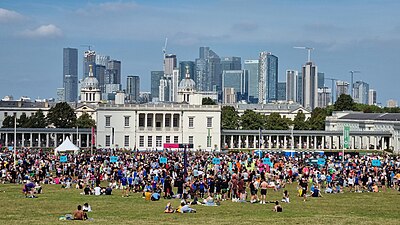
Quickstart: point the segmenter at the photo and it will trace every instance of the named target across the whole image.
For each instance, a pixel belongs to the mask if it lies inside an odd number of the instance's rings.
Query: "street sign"
[[[350,127],[348,126],[344,126],[343,135],[344,143],[343,148],[344,148],[348,149],[350,145]]]

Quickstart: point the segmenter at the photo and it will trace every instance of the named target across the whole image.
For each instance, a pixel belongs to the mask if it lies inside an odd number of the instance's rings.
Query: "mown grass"
[[[0,224],[75,224],[79,223],[102,224],[236,224],[342,224],[399,224],[400,214],[400,193],[393,190],[377,193],[350,193],[325,195],[321,198],[309,198],[307,202],[296,196],[296,188],[293,184],[288,187],[292,203],[283,205],[284,213],[272,213],[273,204],[259,205],[261,204],[239,203],[225,201],[218,207],[194,206],[197,210],[197,214],[164,214],[163,211],[166,204],[169,200],[162,199],[157,202],[146,202],[140,194],[133,194],[127,198],[121,198],[121,190],[115,190],[112,196],[84,196],[79,194],[81,190],[71,189],[63,189],[55,185],[44,185],[44,192],[36,199],[26,199],[21,192],[22,185],[5,184],[0,186]],[[89,203],[94,211],[88,214],[95,221],[58,221],[59,217],[68,213],[72,213],[76,206],[85,202]],[[281,200],[281,192],[268,191],[267,200]],[[170,200],[175,207],[179,205],[179,200]]]

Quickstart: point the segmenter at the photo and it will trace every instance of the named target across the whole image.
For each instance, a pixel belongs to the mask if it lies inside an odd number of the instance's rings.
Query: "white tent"
[[[79,147],[78,147],[71,142],[69,138],[70,137],[66,137],[63,143],[56,148],[55,149],[55,155],[57,155],[59,151],[60,152],[74,151],[75,155],[79,150]]]

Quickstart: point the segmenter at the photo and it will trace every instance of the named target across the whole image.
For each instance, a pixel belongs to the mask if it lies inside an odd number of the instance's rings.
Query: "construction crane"
[[[167,36],[165,39],[165,43],[162,50],[163,54],[163,70],[165,73],[165,62],[167,51],[167,47],[168,39]]]
[[[323,78],[326,80],[331,80],[332,84],[330,85],[332,85],[331,87],[331,91],[332,99],[331,97],[332,101],[332,105],[334,103],[333,98],[334,100],[334,82],[338,80],[339,79],[333,78]]]
[[[351,82],[350,86],[351,84],[350,88],[351,86],[351,91],[350,95],[353,99],[353,88],[354,90],[353,83],[353,79],[354,73],[362,73],[359,71],[354,70],[356,71],[351,70],[353,71],[349,71],[349,72],[351,75]]]
[[[91,50],[91,48],[95,46],[89,45],[79,45],[82,47],[87,47],[90,52]]]
[[[307,60],[309,60],[306,62],[311,62],[311,50],[314,50],[314,48],[310,47],[294,47],[292,48],[299,49],[304,49],[308,51],[308,56]]]

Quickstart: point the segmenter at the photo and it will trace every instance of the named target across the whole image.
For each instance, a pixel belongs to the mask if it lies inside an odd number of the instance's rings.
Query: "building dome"
[[[189,69],[188,65],[187,67],[186,65],[186,74],[184,79],[180,81],[179,85],[179,89],[194,89],[196,84],[194,80],[190,78]]]
[[[92,65],[89,65],[90,69],[89,74],[89,76],[84,79],[81,85],[81,88],[84,89],[91,89],[89,90],[95,89],[99,89],[99,83],[97,79],[93,76]]]

